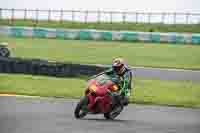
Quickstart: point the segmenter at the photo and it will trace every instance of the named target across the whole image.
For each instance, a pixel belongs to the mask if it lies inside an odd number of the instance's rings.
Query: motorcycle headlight
[[[118,90],[118,86],[117,85],[113,85],[112,89],[113,87],[113,91],[117,91]]]
[[[89,88],[90,91],[92,92],[96,92],[97,86],[95,85],[91,85]]]

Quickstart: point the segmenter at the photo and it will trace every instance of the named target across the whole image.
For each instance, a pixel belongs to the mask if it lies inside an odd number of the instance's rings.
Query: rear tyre
[[[123,109],[123,106],[118,106],[110,112],[106,113],[104,113],[104,118],[107,119],[113,120],[120,114]]]
[[[104,118],[106,119],[110,119],[110,113],[104,113]]]
[[[86,96],[85,96],[82,98],[81,99],[78,103],[75,109],[74,114],[75,118],[80,119],[86,116],[87,114],[88,113],[83,110],[83,105],[84,107],[86,103],[84,103],[88,101],[88,100]]]

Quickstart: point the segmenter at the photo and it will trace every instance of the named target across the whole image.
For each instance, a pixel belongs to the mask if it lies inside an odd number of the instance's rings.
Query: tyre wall
[[[72,64],[68,63],[56,62],[52,62],[44,60],[34,59],[28,59],[16,58],[12,58],[0,57],[0,73],[18,73],[23,74],[40,75],[44,75],[58,77],[70,77],[84,75],[91,76],[100,72],[101,72],[106,69],[106,67],[94,66],[90,65]]]
[[[200,34],[196,33],[169,33],[149,32],[138,32],[118,31],[112,31],[94,30],[90,30],[82,29],[84,30],[63,29],[54,29],[46,28],[34,27],[36,28],[30,27],[16,27],[0,26],[0,34],[2,34],[15,37],[24,37],[45,38],[57,38],[61,39],[82,40],[98,40],[117,41],[138,42],[144,42],[163,43],[184,44],[199,44],[200,46]]]

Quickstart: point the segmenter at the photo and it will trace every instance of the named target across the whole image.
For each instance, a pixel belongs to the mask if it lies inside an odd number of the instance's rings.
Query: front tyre
[[[80,119],[86,116],[87,114],[87,112],[83,110],[84,106],[86,106],[88,101],[87,97],[85,96],[82,98],[81,99],[78,103],[75,109],[74,114],[75,118]]]

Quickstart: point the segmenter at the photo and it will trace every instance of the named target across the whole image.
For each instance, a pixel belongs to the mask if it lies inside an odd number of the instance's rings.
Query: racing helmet
[[[113,61],[112,66],[113,70],[118,74],[123,74],[125,70],[126,69],[124,60],[121,58],[115,58]]]

